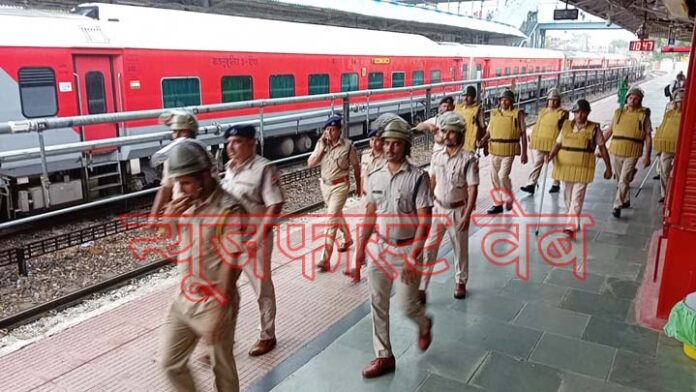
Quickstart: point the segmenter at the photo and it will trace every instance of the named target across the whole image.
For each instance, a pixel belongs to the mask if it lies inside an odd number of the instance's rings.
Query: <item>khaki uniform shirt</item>
[[[280,186],[280,179],[279,174],[275,166],[268,159],[256,154],[239,167],[234,167],[230,164],[227,165],[225,176],[222,182],[223,189],[235,197],[250,214],[259,214],[264,213],[267,207],[284,202],[284,196]]]
[[[363,185],[364,190],[368,173],[375,169],[380,167],[386,163],[383,152],[380,156],[374,156],[371,148],[363,152],[360,159],[361,165],[361,182]]]
[[[348,176],[350,167],[359,164],[359,159],[355,148],[350,140],[341,138],[335,146],[325,146],[324,154],[321,159],[321,180],[328,181]],[[318,142],[314,150],[317,151],[320,146]]]
[[[433,146],[433,154],[442,151],[445,147],[444,143],[439,143],[436,141],[434,141]],[[439,114],[432,117],[425,121],[426,124],[432,125],[438,127],[438,121]],[[442,131],[438,130],[437,134],[439,138],[444,139],[444,134],[443,136]]]
[[[222,286],[221,273],[227,273],[231,263],[244,263],[243,259],[235,260],[221,248],[242,252],[242,242],[241,227],[244,211],[242,206],[238,201],[218,187],[208,199],[193,206],[183,213],[183,217],[178,218],[183,251],[177,256],[177,262],[183,281],[181,287],[177,292],[175,304],[182,313],[192,316],[220,306],[213,296],[206,298],[200,291],[212,293],[216,290],[220,293],[214,296],[222,295]],[[222,242],[224,246],[216,245],[216,241]]]
[[[396,173],[392,174],[387,164],[375,169],[368,176],[366,201],[376,205],[376,229],[380,238],[390,241],[409,239],[414,238],[418,224],[417,209],[427,208],[433,205],[429,190],[430,186],[428,175],[422,170],[405,160]]]
[[[462,201],[466,202],[468,195],[468,186],[479,185],[479,173],[478,160],[473,153],[460,149],[455,155],[451,156],[445,150],[433,156],[431,167],[432,174],[435,179],[435,187],[434,191],[435,199],[448,205]]]

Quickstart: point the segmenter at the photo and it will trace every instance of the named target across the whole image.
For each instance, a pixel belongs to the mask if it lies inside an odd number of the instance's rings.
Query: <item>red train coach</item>
[[[0,122],[39,118],[174,107],[418,85],[479,77],[491,77],[562,69],[563,53],[548,50],[470,45],[443,45],[417,35],[295,23],[137,7],[92,3],[78,6],[73,14],[59,14],[0,7]],[[136,190],[153,183],[157,177],[148,164],[148,158],[161,144],[145,143],[112,150],[49,157],[51,207]],[[267,117],[310,112],[301,121],[273,122],[263,128],[269,154],[282,156],[309,151],[326,114],[316,112],[329,106],[330,101],[267,107]],[[3,218],[42,210],[47,206],[40,188],[41,162],[36,158],[1,162],[0,179]],[[45,144],[51,145],[163,131],[162,127],[153,120],[49,130],[44,132]],[[373,96],[371,118],[384,111],[398,111],[408,116],[413,108],[394,101],[408,101],[408,93]],[[36,133],[0,134],[0,153],[36,147],[39,139]],[[258,118],[257,109],[201,115],[201,124],[243,121]],[[364,135],[365,111],[352,114],[351,136]],[[223,142],[218,135],[203,135],[201,139],[212,146]],[[510,82],[490,82],[485,87],[492,88]]]

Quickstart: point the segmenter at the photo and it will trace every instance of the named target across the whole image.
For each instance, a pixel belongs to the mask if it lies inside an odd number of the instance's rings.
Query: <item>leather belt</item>
[[[459,208],[462,207],[466,205],[466,201],[464,200],[459,201],[451,203],[445,203],[437,199],[435,199],[435,200],[438,204],[444,208],[451,209]]]
[[[563,147],[562,145],[561,150],[563,150],[577,152],[593,153],[594,151],[595,150],[589,147],[584,148],[576,147]]]
[[[634,142],[634,143],[643,144],[644,140],[630,137],[620,136],[611,136],[616,140],[626,140]]]
[[[337,178],[330,180],[326,180],[322,179],[323,183],[326,185],[337,185],[348,181],[349,180],[349,176],[344,176],[342,177]]]
[[[517,139],[489,139],[490,142],[497,143],[508,143],[512,144],[513,143],[517,143],[520,141],[519,138]]]
[[[378,238],[379,238],[386,243],[390,245],[401,246],[410,244],[414,241],[414,237],[409,238],[405,239],[389,240],[385,237],[378,233]]]

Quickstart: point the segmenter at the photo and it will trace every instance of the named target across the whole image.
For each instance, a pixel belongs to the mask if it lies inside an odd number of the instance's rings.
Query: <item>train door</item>
[[[112,60],[110,56],[98,55],[75,55],[74,60],[74,66],[78,85],[80,114],[84,115],[109,113],[116,111],[114,96],[115,85],[112,72]],[[82,139],[86,141],[117,137],[118,133],[117,123],[90,125],[82,127]]]

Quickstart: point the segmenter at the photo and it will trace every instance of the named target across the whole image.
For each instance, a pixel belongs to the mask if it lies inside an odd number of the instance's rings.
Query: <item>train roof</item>
[[[346,55],[390,55],[395,56],[446,57],[456,56],[457,52],[420,35],[280,21],[152,8],[94,3],[80,5],[81,10],[91,7],[97,7],[99,20],[79,15],[64,17],[43,12],[4,12],[0,8],[0,46],[77,47],[162,49],[305,54]]]
[[[563,59],[563,53],[555,50],[520,47],[489,45],[461,44],[456,43],[441,43],[444,45],[458,48],[461,57],[502,58],[558,59]]]

